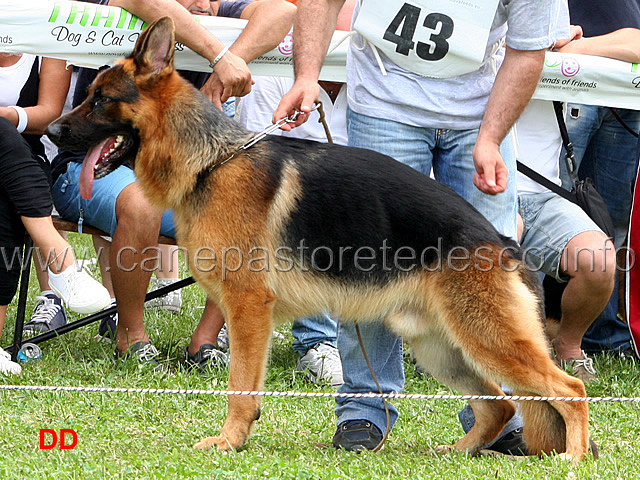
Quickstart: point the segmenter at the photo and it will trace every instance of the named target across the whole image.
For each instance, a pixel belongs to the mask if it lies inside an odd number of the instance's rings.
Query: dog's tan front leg
[[[229,391],[262,391],[272,329],[272,298],[267,294],[246,294],[236,295],[237,301],[227,309],[229,313],[227,321],[230,349]],[[211,449],[214,445],[221,450],[240,449],[247,441],[254,421],[259,418],[261,397],[251,395],[229,395],[228,412],[225,423],[219,436],[205,438],[193,447],[200,449]]]

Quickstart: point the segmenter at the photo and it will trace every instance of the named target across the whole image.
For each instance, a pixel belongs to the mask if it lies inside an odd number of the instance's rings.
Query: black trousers
[[[11,122],[0,116],[0,305],[8,305],[14,297],[20,276],[22,252],[25,230],[20,217],[46,217],[51,215],[53,203],[51,196],[50,170],[48,161],[32,153],[31,148]]]

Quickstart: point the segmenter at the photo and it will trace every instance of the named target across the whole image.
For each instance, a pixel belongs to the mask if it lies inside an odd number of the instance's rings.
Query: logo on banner
[[[277,47],[279,52],[284,55],[291,55],[293,50],[293,37],[291,32],[289,32],[285,37],[281,43]]]
[[[572,58],[562,58],[561,70],[562,74],[566,77],[572,77],[578,74],[580,70],[580,64],[576,59]]]

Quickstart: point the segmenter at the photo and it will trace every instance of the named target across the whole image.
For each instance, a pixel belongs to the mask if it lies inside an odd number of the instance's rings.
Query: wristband
[[[22,107],[16,106],[9,106],[9,108],[12,108],[17,112],[18,116],[18,125],[16,126],[18,133],[23,133],[25,130],[27,126],[28,122],[28,116],[26,112]]]
[[[222,58],[227,52],[229,49],[229,47],[225,46],[222,50],[216,57],[209,65],[212,69],[213,70],[215,66]]]

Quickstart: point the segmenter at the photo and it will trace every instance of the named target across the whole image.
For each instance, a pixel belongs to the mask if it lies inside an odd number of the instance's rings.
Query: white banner
[[[80,2],[40,0],[3,0],[0,10],[0,52],[27,53],[64,59],[75,65],[96,68],[109,64],[131,52],[140,33],[147,24],[123,9]],[[548,52],[546,58],[544,70],[534,97],[538,99],[567,101],[640,110],[640,75],[638,65],[600,57]],[[290,33],[278,47],[248,64],[255,75],[293,76],[292,57],[292,41]],[[333,37],[329,53],[324,63],[320,78],[335,81],[345,81],[346,54],[348,47],[347,32],[336,32]],[[246,24],[245,20],[216,17],[193,16],[206,28],[214,34],[226,45],[231,45],[239,35]],[[207,61],[180,43],[176,43],[175,61],[177,68],[200,71],[211,71]]]
[[[566,54],[555,52],[547,52],[545,60],[544,70],[535,93],[533,97],[544,100],[559,100],[585,104],[616,107],[640,110],[640,73],[636,64],[595,56],[575,54]]]

